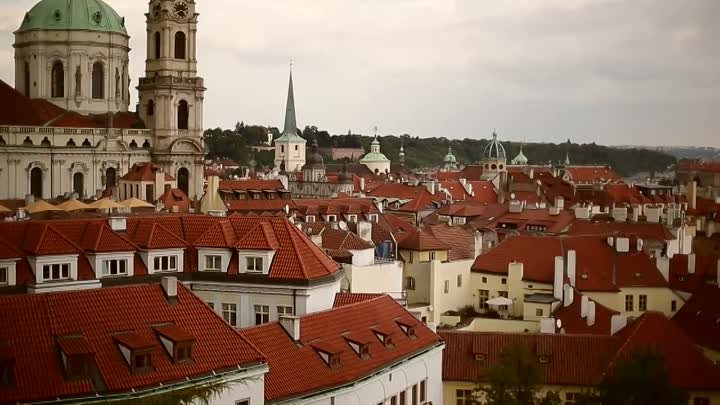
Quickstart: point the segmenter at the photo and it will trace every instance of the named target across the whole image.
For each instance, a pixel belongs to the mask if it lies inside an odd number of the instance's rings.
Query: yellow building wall
[[[682,306],[685,300],[669,288],[645,287],[630,287],[621,289],[620,293],[604,293],[584,292],[589,298],[609,308],[617,311],[629,318],[634,317],[638,317],[645,312],[639,310],[640,295],[645,295],[647,298],[647,306],[646,311],[656,311],[661,312],[668,317],[672,317]],[[633,296],[633,311],[626,311],[625,298],[628,294]],[[672,301],[676,301],[676,311],[672,311]]]
[[[552,285],[522,280],[519,289],[513,288],[514,281],[507,275],[474,272],[470,274],[471,280],[471,295],[472,303],[476,310],[480,311],[480,307],[479,290],[489,290],[488,299],[494,298],[500,296],[499,291],[507,292],[510,296],[510,290],[513,289],[513,294],[518,298],[515,305],[511,308],[510,315],[517,317],[524,317],[524,309],[527,305],[522,302],[525,294],[542,293],[552,294]],[[530,308],[532,312],[527,315],[534,317],[536,307],[532,306]],[[544,311],[545,316],[549,316],[549,312]]]
[[[433,314],[432,318],[433,322],[439,322],[441,314],[449,310],[459,310],[465,306],[472,305],[471,296],[471,285],[470,268],[475,260],[472,259],[448,262],[444,262],[437,260],[432,261],[430,268],[431,273],[432,293],[430,304],[433,309]],[[446,283],[448,287],[447,293],[445,289]]]

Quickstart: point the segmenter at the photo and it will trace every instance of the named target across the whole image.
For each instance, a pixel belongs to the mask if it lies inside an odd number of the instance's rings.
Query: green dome
[[[43,0],[38,3],[26,14],[20,27],[16,32],[22,32],[34,30],[83,30],[120,33],[126,35],[125,19],[117,14],[115,10],[101,0]]]

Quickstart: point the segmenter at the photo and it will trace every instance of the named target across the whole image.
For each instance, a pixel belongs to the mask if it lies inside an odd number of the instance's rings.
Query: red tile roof
[[[403,250],[420,251],[449,250],[451,246],[443,241],[442,241],[435,236],[432,231],[425,229],[420,229],[408,234],[401,239],[398,240],[398,247]]]
[[[709,161],[698,159],[693,160],[691,159],[680,159],[676,165],[676,171],[706,172],[711,173],[720,173],[720,161]]]
[[[24,256],[22,252],[11,244],[0,237],[0,260],[15,259],[21,258]]]
[[[719,262],[720,258],[716,256],[705,256],[695,255],[695,269],[694,273],[689,273],[688,258],[688,254],[676,254],[670,260],[669,272],[670,284],[672,289],[691,293],[708,283],[717,280],[717,274],[720,267]]]
[[[489,369],[499,361],[502,350],[511,342],[520,342],[528,346],[538,357],[547,355],[549,362],[543,366],[545,384],[556,385],[574,385],[587,386],[599,384],[605,376],[611,373],[620,360],[641,349],[654,348],[664,355],[673,385],[690,390],[720,390],[720,368],[714,366],[695,346],[688,336],[676,325],[659,313],[647,312],[614,336],[555,334],[519,334],[440,331],[440,335],[446,343],[443,359],[443,380],[477,382],[487,378]],[[485,361],[476,360],[476,354],[485,355]]]
[[[22,249],[29,254],[34,256],[51,255],[63,255],[78,254],[82,251],[78,245],[67,238],[52,226],[50,224],[42,222],[31,222],[27,227],[27,231],[22,245]]]
[[[467,181],[472,187],[472,191],[473,195],[470,200],[477,201],[487,203],[497,203],[498,199],[493,183],[489,181]]]
[[[573,303],[566,307],[561,303],[557,310],[552,314],[553,318],[561,320],[562,324],[562,329],[568,334],[611,335],[611,317],[620,313],[610,309],[595,301],[595,324],[588,326],[586,318],[582,317],[581,310],[582,294],[575,289]]]
[[[234,247],[238,249],[259,250],[277,250],[280,246],[272,226],[266,222],[260,222],[254,229],[249,232],[242,238],[238,242]]]
[[[448,254],[448,260],[453,261],[458,260],[471,259],[475,259],[475,242],[473,232],[465,228],[456,226],[450,226],[446,224],[428,226],[426,229],[432,233],[436,239],[450,246]]]
[[[427,192],[427,188],[421,185],[415,186],[411,186],[406,184],[392,183],[384,183],[368,192],[367,195],[374,197],[381,197],[405,199],[414,199],[421,195],[423,192]]]
[[[86,252],[100,253],[123,252],[132,252],[137,250],[137,246],[124,237],[115,232],[104,222],[92,222],[87,224],[80,246]]]
[[[704,285],[697,288],[691,297],[675,315],[672,320],[690,336],[696,344],[720,352],[720,304],[720,288],[716,285]]]
[[[300,345],[296,344],[277,322],[243,330],[241,334],[263,350],[269,361],[270,371],[265,378],[265,401],[294,398],[329,388],[353,383],[397,362],[441,344],[440,338],[421,323],[388,295],[301,317],[300,322]],[[320,348],[330,347],[333,352],[340,352],[341,367],[332,370],[321,358],[313,345]],[[347,339],[369,343],[369,358],[361,359],[347,343]],[[372,329],[379,328],[390,331],[395,348],[385,348]],[[416,338],[411,340],[398,325],[397,319],[414,326]]]
[[[648,241],[666,241],[676,239],[663,224],[657,223],[638,223],[616,222],[604,222],[574,221],[566,233],[570,235],[610,235],[618,233],[630,235],[634,235]]]
[[[199,238],[192,244],[196,247],[211,248],[234,248],[238,241],[233,228],[232,223],[228,220],[221,220],[211,227]]]
[[[161,166],[154,163],[135,163],[130,169],[127,174],[120,178],[120,180],[131,181],[154,182],[156,173],[161,170]],[[174,181],[173,177],[166,173],[164,173],[164,181]]]
[[[609,166],[569,166],[564,168],[571,176],[571,180],[576,183],[610,182],[618,181],[620,178]]]
[[[134,231],[132,234],[132,239],[140,248],[147,249],[175,249],[187,247],[187,243],[182,239],[159,223],[147,222],[141,222],[136,226]]]
[[[481,180],[481,178],[483,171],[483,165],[466,165],[460,172],[460,178],[464,178],[470,181],[477,181]]]
[[[339,229],[325,228],[322,233],[322,246],[324,249],[343,250],[361,250],[372,249],[373,245],[357,236],[353,232],[345,231]]]
[[[158,201],[162,202],[166,210],[172,211],[172,207],[178,207],[176,212],[181,212],[185,213],[189,211],[192,206],[192,200],[180,189],[174,188],[176,189],[168,189],[163,195],[158,198]]]
[[[280,180],[221,180],[219,183],[219,190],[228,191],[237,191],[260,190],[260,191],[267,190],[283,190],[284,186]]]
[[[57,338],[70,335],[81,335],[82,341],[64,341],[61,347],[71,352],[94,353],[94,360],[106,389],[103,393],[126,393],[192,379],[264,361],[263,356],[246,339],[239,335],[194,294],[179,284],[177,302],[171,305],[158,283],[124,287],[112,287],[94,290],[43,294],[39,295],[0,296],[0,340],[8,341],[15,363],[15,387],[2,389],[2,401],[19,402],[49,401],[82,396],[95,398],[96,392],[90,379],[74,381],[65,379],[57,344]],[[172,361],[156,336],[153,325],[172,323],[194,337],[191,363],[177,364]],[[131,331],[143,345],[151,345],[153,371],[136,375],[131,371],[113,339],[115,334]]]
[[[574,212],[562,210],[556,215],[552,215],[548,209],[523,209],[522,212],[515,213],[508,211],[496,217],[494,221],[487,225],[491,228],[499,228],[503,224],[514,224],[517,231],[525,231],[532,226],[540,226],[545,227],[544,233],[557,234],[566,230],[569,226],[575,222],[575,217]]]
[[[384,294],[376,293],[336,293],[333,308],[341,307],[343,306],[350,305],[374,299],[382,296]]]

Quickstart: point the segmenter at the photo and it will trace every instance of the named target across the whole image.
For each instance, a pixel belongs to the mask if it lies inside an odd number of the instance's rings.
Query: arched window
[[[62,62],[56,61],[53,65],[52,69],[51,78],[51,97],[56,98],[64,98],[64,70]]]
[[[184,32],[180,31],[175,34],[175,40],[174,55],[175,59],[186,59],[186,37]]]
[[[93,64],[92,75],[92,99],[104,99],[104,65],[100,62],[96,62]]]
[[[189,172],[187,168],[182,168],[178,170],[177,179],[178,188],[184,192],[185,194],[189,196]]]
[[[24,62],[24,68],[23,66],[24,71],[23,76],[24,74],[24,92],[25,96],[30,97],[30,71],[29,64],[28,62]]]
[[[83,173],[77,172],[73,175],[73,190],[78,196],[82,198],[84,194],[84,177]]]
[[[178,106],[177,116],[178,124],[178,129],[184,130],[188,130],[188,122],[189,110],[187,101],[181,100]]]
[[[154,43],[155,59],[160,59],[161,57],[161,36],[160,32],[155,32],[154,37]]]
[[[147,107],[147,115],[149,116],[153,116],[154,114],[154,102],[153,100],[149,100]]]
[[[42,199],[42,190],[43,174],[41,168],[35,167],[30,172],[30,193],[38,199]]]
[[[117,173],[115,168],[109,168],[106,170],[105,181],[106,189],[110,188],[115,187],[116,183],[116,175]]]

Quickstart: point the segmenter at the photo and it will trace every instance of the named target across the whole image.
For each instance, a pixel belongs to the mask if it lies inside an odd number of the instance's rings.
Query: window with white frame
[[[467,390],[457,389],[456,392],[456,404],[459,405],[471,405],[475,403],[475,401],[472,390]]]
[[[128,263],[127,259],[111,259],[107,260],[102,260],[102,276],[111,276],[128,275]]]
[[[254,305],[255,317],[255,325],[261,325],[269,322],[269,305]]]
[[[237,326],[237,305],[233,303],[222,303],[222,315],[224,320],[232,326]]]
[[[8,267],[0,267],[0,285],[7,285],[9,282],[9,271]]]
[[[289,316],[293,315],[293,307],[291,306],[277,306],[277,310],[278,316]]]
[[[351,223],[357,222],[357,215],[351,214],[352,215],[348,215],[348,222],[353,222]]]
[[[369,214],[368,217],[369,221],[373,223],[377,223],[378,221],[378,214]]]
[[[326,219],[329,222],[333,222],[337,221],[337,219],[336,215],[328,215],[327,214]]]
[[[315,221],[315,216],[313,215],[308,215],[307,217],[306,215],[305,222],[308,223],[314,223]]]
[[[444,292],[445,294],[449,293],[450,286],[450,282],[449,280],[445,280],[444,283]]]
[[[154,268],[156,272],[163,272],[176,271],[178,270],[177,263],[177,255],[171,255],[169,256],[156,256],[154,259]]]
[[[246,271],[252,273],[259,273],[263,272],[263,258],[261,257],[247,257],[246,260]]]
[[[61,264],[49,264],[43,265],[42,272],[42,281],[51,281],[66,280],[70,279],[70,263],[63,263]]]
[[[222,267],[222,256],[218,255],[206,255],[205,258],[205,271],[221,271]]]

